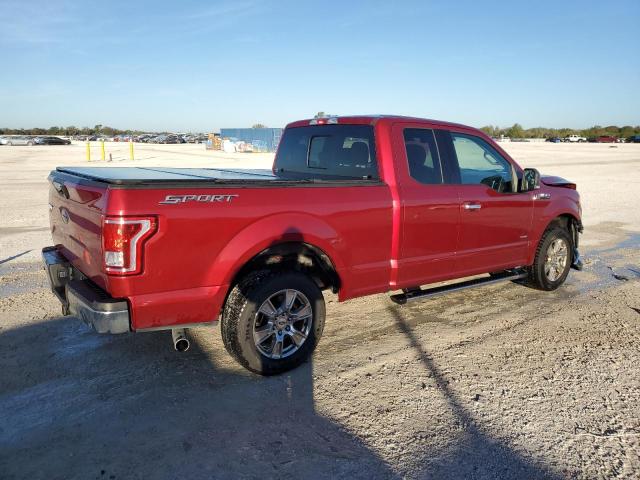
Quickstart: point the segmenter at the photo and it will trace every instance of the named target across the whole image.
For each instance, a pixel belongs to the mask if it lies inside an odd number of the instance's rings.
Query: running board
[[[493,276],[474,279],[454,284],[424,289],[416,289],[408,290],[401,294],[392,295],[390,299],[394,302],[401,305],[414,301],[434,297],[448,293],[507,281],[511,281],[526,278],[529,273],[521,271],[507,271]]]

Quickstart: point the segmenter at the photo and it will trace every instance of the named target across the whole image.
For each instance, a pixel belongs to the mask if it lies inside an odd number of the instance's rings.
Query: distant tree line
[[[585,129],[560,128],[556,129],[552,128],[538,127],[526,129],[517,123],[512,126],[507,128],[502,128],[492,125],[480,127],[486,134],[493,137],[499,137],[502,135],[512,138],[543,138],[558,137],[563,138],[573,134],[582,136],[587,138],[601,136],[614,136],[620,138],[626,138],[631,136],[640,134],[640,126],[608,126],[604,127],[600,126],[595,126]]]
[[[493,137],[498,137],[502,135],[512,138],[535,138],[564,137],[575,134],[585,137],[593,137],[607,135],[626,138],[635,135],[640,135],[640,126],[596,126],[586,129],[559,128],[559,129],[540,127],[525,129],[517,123],[510,127],[506,128],[491,125],[480,127],[486,134]],[[73,126],[63,127],[54,126],[47,128],[30,128],[26,129],[0,128],[0,135],[62,135],[66,136],[87,135],[103,135],[109,137],[122,134],[138,134],[147,132],[139,130],[124,130],[102,125],[96,125],[92,127],[77,127]],[[264,128],[263,124],[255,124],[252,128]]]
[[[78,127],[72,126],[64,127],[34,128],[21,129],[7,128],[0,128],[0,135],[62,135],[66,136],[87,135],[103,135],[109,137],[121,134],[135,134],[146,133],[145,131],[135,130],[123,130],[101,125],[97,125],[93,127]]]

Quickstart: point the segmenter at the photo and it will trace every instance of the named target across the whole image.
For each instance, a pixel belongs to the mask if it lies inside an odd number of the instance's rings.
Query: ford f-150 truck
[[[224,346],[244,367],[261,374],[275,374],[296,367],[312,353],[322,334],[325,318],[324,289],[337,293],[340,301],[383,292],[397,292],[390,298],[400,304],[456,290],[509,280],[548,290],[559,288],[572,268],[581,269],[577,238],[582,229],[580,199],[575,184],[558,177],[541,176],[535,169],[522,169],[503,149],[479,130],[454,123],[396,116],[323,117],[290,123],[284,131],[271,171],[170,168],[59,168],[51,172],[49,207],[53,246],[42,251],[52,289],[62,303],[63,313],[76,315],[101,333],[140,332],[171,329],[176,350],[185,350],[190,345],[183,329],[220,322]],[[460,278],[452,285],[424,286]]]

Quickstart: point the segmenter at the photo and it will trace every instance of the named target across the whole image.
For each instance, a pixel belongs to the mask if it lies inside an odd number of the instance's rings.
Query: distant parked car
[[[546,139],[546,142],[559,143],[563,142],[562,141],[562,139],[558,137],[551,137]]]
[[[614,143],[617,141],[617,137],[613,136],[604,135],[602,136],[597,136],[594,141],[597,143]]]
[[[640,135],[634,135],[627,138],[627,143],[640,143]]]
[[[154,143],[163,144],[169,144],[178,143],[177,138],[178,137],[167,135],[159,135],[154,139]]]
[[[8,137],[3,137],[0,141],[3,145],[15,146],[26,145],[31,146],[35,144],[33,137],[23,136],[10,136]]]
[[[70,145],[72,141],[54,136],[41,136],[33,138],[34,143],[38,145]]]
[[[565,138],[564,141],[572,143],[580,143],[585,142],[588,140],[584,137],[583,137],[573,134],[575,135],[570,135]]]
[[[155,135],[149,134],[140,134],[142,135],[134,136],[132,141],[142,143],[146,143],[148,142],[155,137]]]
[[[178,144],[185,143],[183,139],[180,137],[176,135],[162,135],[156,138],[156,143],[165,144]]]

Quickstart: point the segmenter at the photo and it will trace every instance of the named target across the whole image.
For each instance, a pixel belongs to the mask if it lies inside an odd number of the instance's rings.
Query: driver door
[[[502,270],[508,268],[525,265],[527,259],[528,245],[533,209],[533,200],[531,192],[517,193],[513,187],[517,182],[513,165],[485,140],[479,137],[465,133],[450,132],[460,174],[459,190],[461,206],[460,235],[458,242],[457,269],[461,276],[466,276]]]

